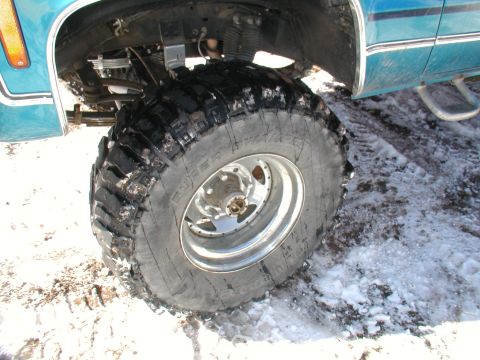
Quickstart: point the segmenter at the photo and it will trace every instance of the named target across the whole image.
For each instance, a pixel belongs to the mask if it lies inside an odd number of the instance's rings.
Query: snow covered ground
[[[98,247],[90,231],[88,201],[90,164],[95,160],[99,138],[107,131],[103,128],[73,128],[68,137],[20,144],[1,144],[2,191],[0,208],[0,358],[95,359],[165,358],[194,359],[298,358],[349,359],[405,358],[420,359],[477,359],[480,326],[480,118],[461,123],[447,123],[436,120],[422,105],[412,90],[359,101],[350,100],[348,94],[323,71],[306,78],[307,83],[325,99],[347,127],[350,139],[350,160],[356,168],[356,176],[349,185],[349,194],[339,214],[337,228],[328,234],[306,269],[258,302],[248,304],[232,312],[223,312],[209,318],[201,318],[185,314],[172,314],[161,308],[154,312],[141,301],[132,298],[102,264]],[[455,100],[455,93],[447,86],[437,87],[435,94],[446,102]],[[471,85],[480,95],[480,83]]]

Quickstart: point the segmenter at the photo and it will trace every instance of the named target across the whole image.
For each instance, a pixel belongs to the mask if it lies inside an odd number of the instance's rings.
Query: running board
[[[464,110],[460,110],[458,105],[444,108],[435,101],[428,90],[426,84],[416,87],[417,92],[427,107],[431,110],[434,115],[443,120],[450,121],[461,121],[470,119],[480,114],[480,101],[472,91],[467,88],[462,77],[454,79],[452,82],[469,105],[469,109]]]

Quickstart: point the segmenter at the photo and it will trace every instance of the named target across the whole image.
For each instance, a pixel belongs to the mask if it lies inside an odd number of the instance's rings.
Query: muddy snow
[[[26,143],[1,145],[2,191],[0,206],[0,358],[94,359],[167,358],[189,359],[306,358],[374,359],[378,358],[459,359],[478,358],[478,337],[480,333],[480,124],[480,118],[461,123],[446,123],[433,118],[412,90],[356,101],[350,100],[348,93],[322,71],[304,80],[322,96],[347,127],[350,141],[350,160],[356,168],[356,177],[348,184],[349,194],[338,216],[337,227],[327,235],[307,266],[288,282],[267,294],[263,300],[206,318],[170,312],[161,308],[153,311],[141,301],[131,297],[103,265],[100,252],[90,231],[88,202],[90,167],[96,156],[97,142],[108,129],[75,127],[67,137]],[[436,88],[434,95],[446,103],[458,100],[452,88],[445,85]],[[471,87],[480,95],[480,83],[472,83]]]

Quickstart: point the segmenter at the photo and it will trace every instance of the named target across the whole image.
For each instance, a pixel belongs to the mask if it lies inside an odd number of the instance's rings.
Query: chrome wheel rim
[[[183,215],[180,230],[181,245],[186,256],[191,263],[202,270],[213,272],[232,272],[248,267],[259,262],[280,246],[295,225],[303,209],[305,186],[301,172],[294,163],[282,156],[271,154],[258,154],[243,157],[228,164],[211,175],[197,190],[188,203]]]

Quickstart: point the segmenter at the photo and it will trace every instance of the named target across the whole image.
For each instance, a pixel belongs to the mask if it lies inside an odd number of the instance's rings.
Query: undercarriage
[[[239,60],[251,62],[259,50],[292,59],[292,64],[281,71],[286,75],[293,78],[301,76],[314,65],[319,65],[351,88],[354,81],[356,60],[352,14],[347,1],[335,1],[312,5],[307,2],[292,3],[288,1],[271,3],[258,1],[237,3],[206,2],[184,5],[179,2],[166,2],[141,0],[133,5],[127,1],[106,1],[86,7],[70,17],[63,26],[57,38],[56,53],[56,64],[59,77],[65,81],[73,93],[81,97],[82,102],[101,114],[86,114],[85,120],[95,118],[103,123],[112,121],[112,113],[119,109],[123,104],[137,100],[148,87],[163,85],[184,71],[185,59],[201,57],[207,61],[224,61]],[[73,121],[74,114],[69,112],[69,118]],[[76,122],[80,119],[77,113]]]

